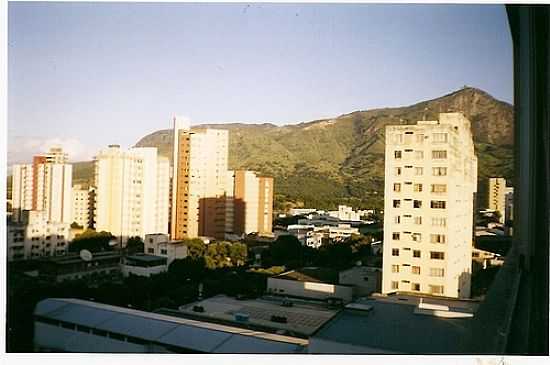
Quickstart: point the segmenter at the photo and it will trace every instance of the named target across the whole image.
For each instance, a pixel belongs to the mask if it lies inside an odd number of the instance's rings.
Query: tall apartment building
[[[441,113],[438,121],[420,121],[413,125],[386,126],[385,191],[383,265],[383,293],[406,291],[451,297],[466,298],[470,296],[470,286],[473,228],[473,202],[477,179],[477,159],[475,155],[470,123],[461,113]]]
[[[506,212],[506,192],[507,194],[506,185],[506,180],[500,176],[496,178],[490,178],[489,181],[488,206],[488,209],[498,211],[500,214],[500,222],[504,224]]]
[[[46,154],[34,156],[32,164],[18,165],[13,166],[12,188],[13,212],[12,219],[16,222],[21,221],[23,210],[36,210],[45,211],[47,221],[55,222],[72,223],[72,165],[67,163],[67,155],[58,147],[54,147]]]
[[[178,118],[174,118],[174,139],[172,185],[171,238],[175,240],[202,236],[223,238],[226,227],[226,196],[228,157],[228,132],[224,130],[208,129],[191,130],[187,123]]]
[[[75,223],[76,223],[85,229],[88,228],[94,228],[94,214],[95,192],[95,188],[82,184],[77,184],[73,186],[73,219]]]
[[[232,193],[233,199],[232,208],[233,226],[233,233],[237,235],[256,233],[260,235],[272,235],[273,195],[273,178],[257,176],[254,171],[236,170],[229,176],[232,181],[233,189]]]
[[[105,149],[101,150],[95,158],[95,227],[97,231],[107,231],[120,238],[124,241],[130,237],[137,236],[144,238],[146,234],[157,233],[168,233],[168,215],[169,162],[167,158],[158,156],[157,149],[152,147],[132,148],[126,151],[120,149],[119,145],[112,145]]]

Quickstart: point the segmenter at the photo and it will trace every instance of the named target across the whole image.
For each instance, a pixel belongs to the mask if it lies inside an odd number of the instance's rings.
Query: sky
[[[142,137],[156,130],[169,128],[172,115],[186,116],[194,124],[231,122],[289,124],[333,117],[358,110],[406,105],[441,96],[467,85],[483,89],[498,99],[513,103],[512,42],[504,6],[498,5],[255,4],[113,3],[25,3],[8,2],[8,164],[28,162],[33,154],[45,151],[52,144],[62,144],[73,161],[90,159],[101,148],[113,143],[129,148]]]

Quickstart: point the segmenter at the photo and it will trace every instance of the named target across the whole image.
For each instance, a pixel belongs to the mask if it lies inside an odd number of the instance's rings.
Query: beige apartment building
[[[226,230],[227,180],[228,158],[228,130],[200,129],[191,131],[189,124],[185,121],[177,117],[173,119],[174,125],[174,138],[172,188],[171,238],[175,240],[202,236],[209,237],[223,238]]]
[[[232,194],[233,198],[232,211],[233,225],[232,230],[234,234],[239,235],[254,233],[261,235],[272,235],[273,197],[273,178],[259,176],[253,171],[237,170],[229,173],[233,188]]]
[[[505,219],[506,213],[506,195],[508,191],[506,187],[506,182],[505,178],[499,177],[489,178],[488,206],[488,209],[497,211],[501,214],[500,221],[503,224]]]
[[[470,286],[473,228],[473,202],[477,181],[477,159],[475,155],[470,123],[461,113],[441,113],[438,121],[420,121],[413,125],[392,125],[386,127],[384,236],[382,293],[402,291],[461,298],[469,298]]]
[[[169,174],[169,162],[167,158],[159,156],[155,147],[132,148],[126,151],[120,149],[119,145],[112,145],[100,151],[95,159],[95,222],[97,231],[107,231],[120,238],[124,241],[130,237],[137,236],[144,238],[146,234],[157,233],[167,233],[169,208],[168,204]]]
[[[34,156],[32,164],[14,165],[12,180],[12,208],[13,212],[12,219],[16,222],[21,222],[23,210],[35,210],[44,211],[45,219],[51,222],[72,223],[72,165],[67,163],[67,155],[58,147],[53,147],[48,153]]]

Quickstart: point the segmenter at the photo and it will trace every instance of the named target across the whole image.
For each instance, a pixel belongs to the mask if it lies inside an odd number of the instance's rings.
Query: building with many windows
[[[152,147],[132,148],[126,151],[120,149],[119,145],[112,145],[105,149],[101,150],[95,158],[95,221],[97,231],[107,231],[120,238],[124,242],[127,238],[137,236],[144,238],[146,234],[155,233],[168,233],[168,216],[169,160],[157,154],[157,149]]]
[[[450,297],[465,298],[470,297],[470,285],[473,229],[473,202],[477,179],[477,159],[475,155],[470,123],[461,113],[441,113],[439,121],[421,121],[413,125],[392,125],[386,127],[384,247],[383,254],[383,277],[382,292],[410,291]]]
[[[72,223],[72,165],[67,163],[67,155],[58,147],[53,147],[47,154],[33,156],[33,164],[13,165],[12,188],[12,220],[16,222],[21,221],[24,210],[37,210],[45,212],[47,220],[53,222]]]
[[[506,195],[507,191],[506,184],[506,180],[501,177],[496,178],[490,178],[489,181],[488,206],[488,209],[500,212],[500,222],[504,224],[506,212]]]
[[[171,227],[170,232],[172,239],[192,238],[202,236],[223,238],[226,230],[226,186],[228,159],[228,130],[200,129],[191,131],[189,124],[184,120],[174,117],[174,139],[172,185]]]
[[[24,210],[19,221],[8,224],[7,229],[7,255],[9,261],[28,259],[35,259],[43,257],[56,256],[61,256],[65,255],[68,249],[68,245],[71,239],[70,224],[61,222],[52,222],[47,220],[47,211],[33,210]]]
[[[254,233],[261,235],[272,235],[273,195],[273,178],[259,176],[253,171],[238,170],[229,172],[230,181],[229,188],[231,189],[228,194],[233,197],[233,208],[232,212],[233,222],[233,233],[238,235]]]

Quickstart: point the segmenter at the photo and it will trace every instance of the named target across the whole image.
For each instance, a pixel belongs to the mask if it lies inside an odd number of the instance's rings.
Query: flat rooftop
[[[324,305],[302,300],[292,300],[292,307],[287,307],[282,305],[285,299],[273,297],[266,297],[250,300],[239,300],[223,295],[219,295],[180,307],[180,312],[196,318],[207,318],[220,320],[243,326],[249,325],[256,326],[278,332],[301,336],[308,336],[337,314],[338,310],[330,309]],[[281,323],[270,321],[273,315],[287,318],[287,323]],[[235,314],[243,314],[248,315],[248,321],[240,322],[235,319]],[[205,312],[196,312],[192,310],[196,306],[202,306]]]
[[[213,353],[299,353],[304,351],[307,341],[302,339],[256,331],[252,331],[236,327],[175,317],[77,299],[48,298],[41,301],[36,305],[34,315],[40,317],[64,322],[138,338],[143,340],[200,352]],[[68,346],[65,351],[74,351],[78,343],[73,344],[69,338],[58,345]],[[40,337],[34,341],[42,341]],[[103,349],[98,348],[98,353]]]
[[[338,284],[338,271],[328,268],[316,267],[306,267],[290,271],[274,276],[274,278],[304,282],[328,283],[329,284]]]
[[[416,313],[421,296],[394,295],[364,298],[356,303],[365,310],[347,308],[343,310],[319,329],[312,338],[343,344],[348,344],[365,349],[367,354],[370,350],[380,353],[435,354],[456,354],[468,352],[469,331],[474,317],[466,318],[444,318],[432,315]],[[474,313],[477,309],[478,303],[467,301],[422,297],[423,303],[434,305],[447,306],[455,312]],[[327,354],[331,351],[327,348]]]

